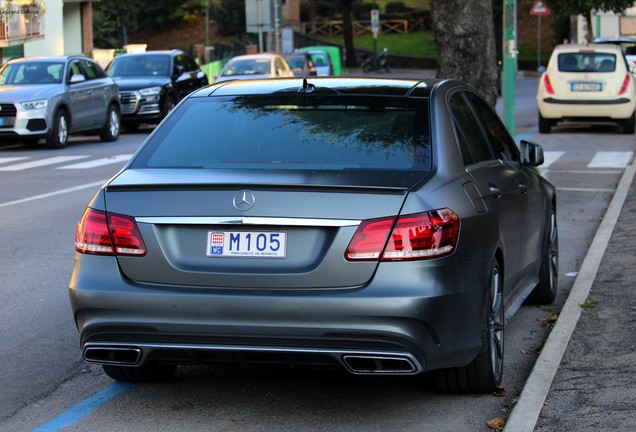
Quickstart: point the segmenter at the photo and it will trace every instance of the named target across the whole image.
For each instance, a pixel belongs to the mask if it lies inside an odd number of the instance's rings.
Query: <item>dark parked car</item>
[[[317,76],[317,71],[310,54],[306,52],[302,52],[298,51],[290,54],[285,55],[284,57],[295,76],[300,77]]]
[[[122,122],[125,129],[134,130],[142,123],[159,123],[177,103],[191,92],[209,84],[206,76],[193,59],[184,52],[179,50],[170,51],[151,51],[139,53],[119,54],[107,68],[107,72],[119,86],[122,109]]]
[[[0,69],[0,140],[19,140],[29,144],[35,144],[44,138],[50,148],[60,148],[67,146],[69,134],[77,133],[98,133],[102,141],[113,141],[118,139],[120,123],[120,108],[117,85],[105,73],[99,65],[90,59],[82,56],[57,56],[53,57],[21,58],[8,61]]]
[[[108,375],[117,380],[148,381],[170,378],[179,364],[235,361],[244,365],[253,362],[338,366],[354,374],[413,375],[436,370],[439,389],[446,392],[491,392],[502,380],[505,324],[526,299],[538,303],[552,303],[557,289],[558,249],[555,188],[535,169],[544,159],[539,145],[523,141],[519,150],[495,112],[474,90],[456,81],[331,78],[225,81],[192,94],[156,129],[122,171],[97,192],[77,226],[75,265],[68,290],[85,361],[101,364]]]

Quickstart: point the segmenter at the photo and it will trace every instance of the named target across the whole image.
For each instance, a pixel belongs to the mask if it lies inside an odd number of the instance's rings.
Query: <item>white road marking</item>
[[[49,158],[42,159],[30,162],[27,162],[19,164],[0,167],[0,171],[17,171],[44,166],[64,163],[70,161],[90,157],[85,155],[76,155],[74,156],[60,156]]]
[[[594,156],[590,163],[586,166],[589,168],[625,168],[631,161],[633,157],[633,152],[629,151],[625,152],[607,151],[598,151]]]
[[[28,159],[28,157],[3,157],[5,158],[0,158],[0,164],[9,163],[21,160]]]
[[[132,154],[123,154],[121,155],[113,156],[106,158],[99,159],[75,164],[59,167],[56,169],[88,169],[111,164],[125,162],[129,160],[132,156]]]
[[[567,152],[563,151],[545,151],[544,154],[544,162],[541,166],[542,169],[546,169],[548,168],[561,157]]]
[[[94,188],[102,186],[107,180],[102,180],[100,181],[94,182],[69,188],[51,192],[21,199],[3,203],[0,203],[0,208],[7,207],[19,204],[33,201],[47,198],[63,194],[76,192],[82,190],[90,188]]]

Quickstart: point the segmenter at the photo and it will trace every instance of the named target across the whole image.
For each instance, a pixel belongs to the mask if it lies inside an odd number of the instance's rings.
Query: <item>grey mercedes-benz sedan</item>
[[[557,290],[558,250],[555,188],[537,172],[544,156],[541,147],[523,140],[518,148],[491,107],[471,88],[457,81],[336,78],[226,81],[192,93],[154,130],[123,170],[99,189],[77,225],[75,265],[68,290],[85,361],[101,364],[107,374],[116,380],[151,381],[170,378],[180,364],[229,362],[247,364],[260,362],[343,367],[353,374],[414,375],[433,370],[439,391],[455,393],[490,392],[502,383],[505,324],[523,302],[552,303]]]

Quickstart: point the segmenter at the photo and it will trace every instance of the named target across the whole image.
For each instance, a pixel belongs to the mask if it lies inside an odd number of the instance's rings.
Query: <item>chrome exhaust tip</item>
[[[342,360],[347,369],[354,374],[414,374],[418,372],[418,368],[411,358],[399,356],[371,355],[350,354],[342,356]]]
[[[133,366],[139,364],[142,356],[142,352],[141,348],[131,347],[93,346],[84,347],[83,354],[83,359],[88,362],[104,364],[123,365],[128,365]]]

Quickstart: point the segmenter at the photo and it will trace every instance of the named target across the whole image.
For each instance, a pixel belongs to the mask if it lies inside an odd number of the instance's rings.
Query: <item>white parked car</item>
[[[636,106],[636,83],[620,47],[612,44],[592,44],[588,45],[558,45],[553,51],[545,73],[541,76],[538,87],[537,97],[539,112],[539,133],[550,133],[553,126],[562,121],[575,121],[588,123],[601,122],[613,122],[622,125],[624,134],[633,134],[636,126],[635,110]]]
[[[244,55],[238,56],[233,58],[228,61],[215,81],[216,82],[238,79],[253,79],[274,78],[295,77],[286,60],[280,55],[272,53],[260,53],[262,54]]]

